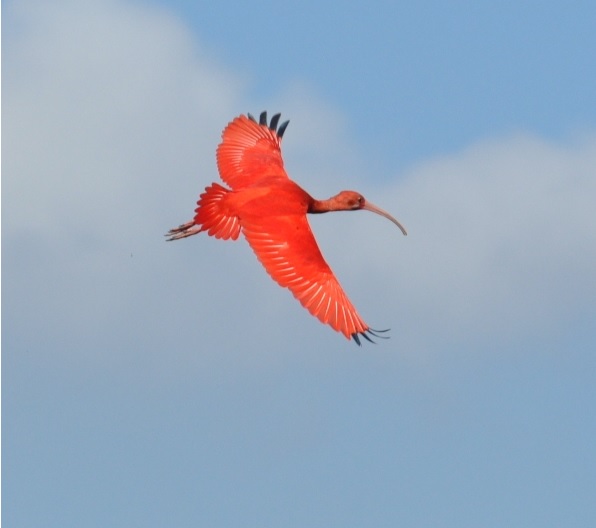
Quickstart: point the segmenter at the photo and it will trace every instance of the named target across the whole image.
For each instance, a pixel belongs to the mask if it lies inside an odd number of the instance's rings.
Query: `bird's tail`
[[[166,235],[169,241],[176,240],[197,234],[205,230],[209,235],[219,239],[222,238],[225,240],[230,239],[236,240],[240,233],[240,223],[238,217],[231,215],[225,203],[225,198],[231,191],[216,183],[206,188],[204,193],[199,196],[198,206],[195,210],[196,214],[192,220],[170,230]]]

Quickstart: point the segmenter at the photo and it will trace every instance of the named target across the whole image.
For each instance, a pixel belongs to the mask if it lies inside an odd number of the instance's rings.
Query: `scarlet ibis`
[[[407,234],[405,228],[390,214],[369,202],[359,193],[352,191],[343,191],[328,200],[316,200],[292,180],[285,171],[281,151],[281,141],[289,120],[278,126],[280,114],[274,115],[268,125],[266,112],[262,112],[258,122],[251,114],[241,115],[230,122],[224,130],[216,154],[219,176],[231,189],[213,182],[199,198],[193,219],[167,232],[169,242],[204,232],[218,239],[237,239],[241,231],[267,272],[280,286],[288,288],[300,303],[315,317],[360,345],[360,335],[372,343],[371,336],[382,337],[379,331],[371,329],[361,318],[343,290],[331,269],[324,259],[305,215],[339,211],[368,210],[387,218],[399,227],[403,234]]]

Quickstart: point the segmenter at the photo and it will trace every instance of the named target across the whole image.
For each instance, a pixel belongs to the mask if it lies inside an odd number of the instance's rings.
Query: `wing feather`
[[[267,272],[280,286],[288,288],[294,296],[309,312],[323,323],[329,325],[335,330],[342,333],[349,339],[368,332],[369,328],[359,315],[321,254],[305,215],[286,215],[242,220],[242,228],[248,242]]]
[[[278,132],[245,116],[241,115],[228,124],[222,134],[222,141],[218,147],[216,155],[219,173],[222,180],[235,190],[257,183],[262,179],[273,176],[288,178],[284,169],[280,146],[281,142],[281,137]]]

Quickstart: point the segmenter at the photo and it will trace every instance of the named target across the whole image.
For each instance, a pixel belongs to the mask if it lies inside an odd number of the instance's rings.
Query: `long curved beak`
[[[366,210],[367,210],[382,216],[386,218],[392,222],[399,227],[402,232],[404,236],[407,236],[407,231],[400,222],[387,212],[371,203],[365,200],[365,204],[360,208]]]

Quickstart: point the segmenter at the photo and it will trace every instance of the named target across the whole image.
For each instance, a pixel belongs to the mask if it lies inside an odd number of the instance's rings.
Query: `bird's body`
[[[242,231],[257,257],[271,277],[281,286],[289,288],[302,305],[321,321],[360,344],[359,335],[370,340],[369,334],[376,335],[360,317],[321,254],[307,220],[306,213],[323,213],[332,211],[366,209],[385,216],[405,231],[401,224],[387,213],[369,203],[359,194],[353,191],[343,191],[328,200],[316,200],[289,178],[283,167],[280,143],[288,121],[277,127],[280,115],[276,114],[268,125],[265,111],[257,124],[250,114],[237,117],[227,126],[222,135],[222,141],[217,150],[217,159],[220,176],[232,189],[213,182],[200,197],[194,219],[168,232],[171,241],[204,232],[217,238],[236,240]]]

